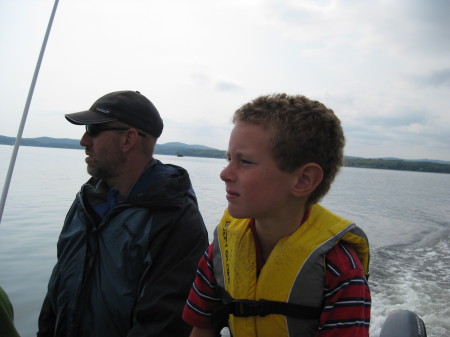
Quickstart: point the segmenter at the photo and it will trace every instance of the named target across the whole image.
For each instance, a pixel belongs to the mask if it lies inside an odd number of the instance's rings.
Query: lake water
[[[407,309],[416,312],[425,322],[429,337],[450,337],[450,175],[427,173],[351,168],[343,168],[327,197],[323,200],[322,204],[337,213],[356,222],[368,235],[371,246],[371,275],[369,281],[372,294],[372,313],[371,336],[377,337],[388,312],[397,309]],[[29,147],[20,147],[0,229],[0,284],[9,295],[15,310],[15,323],[22,337],[33,337],[37,329],[37,319],[46,290],[47,282],[56,259],[56,242],[66,214],[78,189],[88,178],[84,161],[84,152],[79,150]],[[182,166],[188,170],[211,238],[213,230],[227,204],[223,184],[219,178],[219,173],[226,164],[224,159],[181,157],[156,155],[161,161]],[[0,144],[0,188],[3,186],[13,147]]]

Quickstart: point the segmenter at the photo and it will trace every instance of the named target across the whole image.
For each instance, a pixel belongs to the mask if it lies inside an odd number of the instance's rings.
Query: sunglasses
[[[121,130],[123,131],[131,129],[129,127],[110,126],[98,124],[88,124],[86,125],[85,126],[86,132],[89,136],[94,137],[98,136],[101,132],[109,130]],[[137,130],[138,135],[143,136],[141,137],[146,137],[145,133],[141,132],[142,131]]]

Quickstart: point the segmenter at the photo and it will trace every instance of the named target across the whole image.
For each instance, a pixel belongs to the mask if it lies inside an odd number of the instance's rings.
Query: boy
[[[276,94],[257,98],[238,109],[233,116],[234,127],[231,134],[227,154],[229,164],[219,175],[225,183],[228,208],[215,231],[214,240],[200,261],[196,277],[183,313],[184,320],[194,326],[190,337],[217,336],[224,324],[228,324],[233,337],[332,336],[368,336],[371,300],[367,282],[369,255],[368,242],[363,232],[351,222],[332,213],[317,203],[329,189],[343,161],[344,135],[338,118],[320,102],[310,100],[305,97]]]

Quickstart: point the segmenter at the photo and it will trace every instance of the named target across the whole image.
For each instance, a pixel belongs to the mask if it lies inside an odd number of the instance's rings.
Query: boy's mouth
[[[226,189],[226,197],[228,200],[237,198],[238,196],[239,198],[239,194],[229,189]]]

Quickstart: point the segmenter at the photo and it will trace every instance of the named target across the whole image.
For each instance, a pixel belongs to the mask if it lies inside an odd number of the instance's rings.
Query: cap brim
[[[118,119],[108,117],[100,113],[94,111],[88,110],[86,111],[78,112],[76,113],[66,114],[65,117],[70,123],[78,125],[82,125],[95,124],[103,123],[117,120]]]

